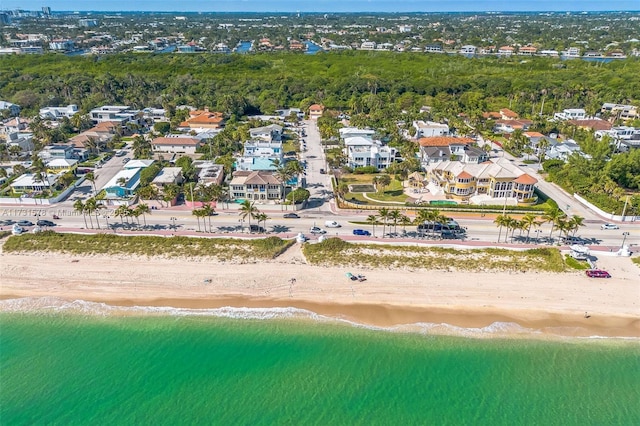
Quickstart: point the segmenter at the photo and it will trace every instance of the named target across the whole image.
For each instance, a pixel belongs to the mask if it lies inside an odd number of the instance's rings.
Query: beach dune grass
[[[171,237],[153,236],[121,236],[109,234],[86,235],[80,234],[65,234],[48,231],[38,234],[28,234],[9,237],[3,246],[3,250],[7,252],[57,252],[82,255],[98,254],[117,255],[130,255],[172,257],[211,257],[222,261],[241,260],[263,260],[275,258],[287,249],[294,242],[276,237],[272,237],[248,240],[242,240],[227,238],[199,238],[176,236]]]
[[[323,242],[304,246],[304,253],[308,262],[315,265],[338,266],[347,266],[377,268],[384,267],[401,269],[405,268],[418,269],[467,271],[516,271],[523,272],[530,271],[563,272],[568,269],[560,251],[554,248],[541,248],[519,251],[496,248],[482,249],[461,249],[437,247],[398,246],[390,245],[368,244],[354,244],[335,238],[329,238]]]

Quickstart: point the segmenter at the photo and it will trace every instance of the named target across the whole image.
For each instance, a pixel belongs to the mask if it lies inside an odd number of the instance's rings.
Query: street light
[[[110,223],[109,225],[108,219],[111,217],[107,215],[103,215],[104,220],[105,218],[107,229],[111,228],[110,227]]]
[[[624,232],[622,233],[623,237],[622,244],[621,243],[621,248],[624,248],[624,244],[628,235],[631,233],[628,232]]]
[[[536,235],[536,244],[540,243],[539,242],[539,236],[542,231],[539,229],[537,229],[534,231]]]
[[[177,218],[175,217],[170,217],[170,219],[172,223],[172,228],[175,229],[176,229],[176,222]]]

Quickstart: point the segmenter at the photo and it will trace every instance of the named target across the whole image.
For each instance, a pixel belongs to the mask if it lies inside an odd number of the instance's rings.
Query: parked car
[[[619,226],[615,224],[610,223],[606,223],[602,225],[601,224],[601,229],[604,230],[614,230],[619,229]]]
[[[293,219],[297,219],[301,217],[298,214],[294,213],[285,213],[283,216],[283,218]]]
[[[317,234],[319,235],[326,234],[327,231],[324,230],[318,227],[313,227],[310,229],[310,233],[315,235]]]
[[[37,226],[44,226],[51,227],[57,225],[53,222],[48,220],[38,220],[37,222]]]
[[[123,158],[122,163],[126,163],[125,164],[131,160],[128,158]]]
[[[353,235],[368,236],[372,235],[371,234],[368,230],[358,229],[354,229],[353,231]]]
[[[126,152],[122,150],[120,150],[115,153],[115,156],[120,157],[125,156],[126,154]]]
[[[321,173],[319,174],[326,174],[326,172],[324,168],[321,168],[319,172]]]
[[[264,233],[267,231],[261,226],[260,226],[252,224],[251,226],[250,224],[250,232]]]
[[[340,228],[341,226],[338,222],[334,221],[325,221],[325,227],[330,228]]]
[[[21,227],[33,226],[34,225],[31,221],[25,220],[21,220],[17,222],[17,225]]]
[[[585,272],[588,277],[597,278],[611,278],[611,275],[606,271],[604,270],[592,269],[590,270],[586,270]]]

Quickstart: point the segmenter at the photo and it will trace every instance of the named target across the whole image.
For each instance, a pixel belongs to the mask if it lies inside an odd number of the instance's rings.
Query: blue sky
[[[581,11],[640,10],[640,2],[636,0],[618,0],[614,2],[595,0],[459,0],[452,1],[434,0],[272,0],[224,0],[206,1],[162,0],[119,0],[99,1],[75,0],[0,0],[0,9],[17,9],[40,10],[42,6],[48,6],[54,10],[86,11],[90,10],[111,11],[171,11],[186,12],[190,11],[219,12],[239,11],[246,12],[410,12],[430,12],[439,11],[443,12],[480,11]]]

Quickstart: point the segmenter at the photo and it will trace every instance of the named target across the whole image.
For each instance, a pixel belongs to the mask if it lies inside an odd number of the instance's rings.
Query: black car
[[[25,220],[21,220],[17,222],[17,225],[23,227],[29,226],[33,226],[34,225],[31,221]]]
[[[261,226],[260,226],[252,224],[251,226],[250,224],[250,232],[264,233],[267,231]]]
[[[37,223],[38,226],[41,226],[52,227],[56,225],[54,222],[47,220],[38,220]]]
[[[287,213],[283,215],[283,218],[293,219],[297,219],[301,217],[298,214],[294,213]]]

